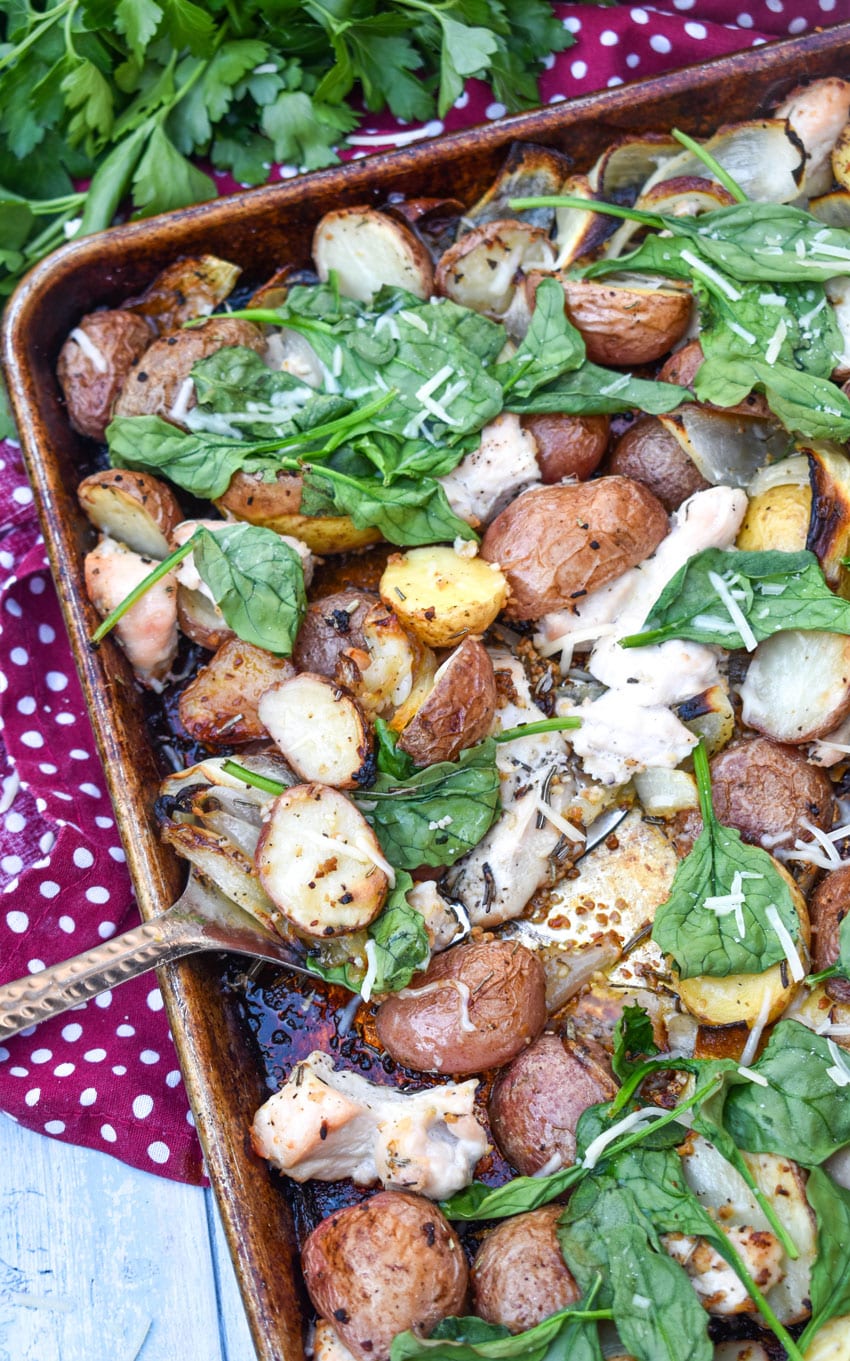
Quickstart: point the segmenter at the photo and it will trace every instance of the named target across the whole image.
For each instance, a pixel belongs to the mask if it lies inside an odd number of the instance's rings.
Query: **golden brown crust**
[[[591,1041],[563,1040],[555,1034],[545,1033],[499,1074],[492,1091],[488,1111],[492,1132],[501,1150],[521,1175],[534,1175],[557,1154],[563,1167],[575,1162],[575,1131],[580,1116],[589,1105],[612,1099],[616,1090],[607,1055],[601,1046]]]
[[[178,705],[178,716],[183,727],[192,738],[213,749],[240,745],[268,735],[259,717],[257,707],[260,697],[273,684],[295,674],[295,668],[287,658],[277,656],[233,636],[221,645],[215,654],[181,693]]]
[[[127,308],[150,319],[159,336],[176,330],[185,322],[210,313],[228,296],[242,271],[240,267],[211,255],[178,259],[165,267],[141,296],[126,302]]]
[[[408,1329],[426,1338],[443,1316],[464,1314],[469,1276],[463,1251],[450,1225],[436,1205],[420,1197],[399,1192],[381,1192],[367,1200],[334,1213],[320,1223],[307,1238],[301,1256],[306,1287],[318,1314],[327,1319],[358,1361],[388,1361],[393,1336]]]
[[[72,336],[67,339],[59,355],[57,374],[65,399],[70,423],[77,432],[102,442],[116,401],[126,378],[135,363],[151,344],[153,333],[149,324],[141,317],[120,309],[98,311],[82,318],[76,329],[83,332],[102,359],[99,365]]]
[[[480,641],[468,637],[452,654],[427,697],[401,734],[398,744],[419,766],[456,760],[461,750],[478,742],[488,735],[497,706],[497,694],[493,668],[489,655]]]
[[[497,1225],[485,1238],[474,1260],[470,1275],[475,1313],[488,1322],[505,1326],[515,1334],[532,1327],[554,1312],[568,1307],[579,1299],[581,1291],[565,1263],[556,1231],[564,1206],[555,1204],[516,1216]]]
[[[625,477],[613,476],[579,484],[536,488],[520,496],[498,516],[487,529],[480,549],[482,558],[498,563],[508,579],[511,593],[504,611],[505,617],[516,620],[537,619],[549,611],[567,607],[582,596],[601,587],[650,555],[669,531],[668,518],[659,500],[641,483]]]
[[[416,1070],[463,1075],[503,1065],[534,1040],[546,1024],[545,975],[539,959],[525,947],[514,942],[492,939],[464,943],[436,956],[423,974],[417,976],[409,988],[384,1000],[376,1016],[379,1042],[396,1061]]]
[[[654,416],[642,416],[627,430],[616,444],[606,467],[607,473],[630,477],[649,488],[669,513],[676,510],[688,497],[710,485],[677,440]]]

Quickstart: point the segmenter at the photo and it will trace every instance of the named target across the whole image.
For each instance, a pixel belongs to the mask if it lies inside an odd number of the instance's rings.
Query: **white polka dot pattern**
[[[7,577],[0,587],[0,890],[0,981],[30,973],[129,928],[136,920],[131,890],[70,653],[17,447],[8,443],[0,452],[0,567]],[[0,1109],[33,1129],[103,1150],[146,1170],[195,1183],[203,1179],[200,1153],[175,1060],[161,993],[150,975],[130,982],[0,1046]],[[798,34],[843,17],[837,0],[660,0],[651,6],[554,5],[573,45],[545,60],[540,73],[541,102],[549,104],[755,45],[774,37]],[[442,121],[402,127],[388,115],[369,116],[359,131],[375,138],[371,151],[503,117],[506,108],[481,81],[471,80]],[[299,173],[296,166],[273,166],[270,178],[287,180]],[[343,159],[367,155],[366,142],[343,152]],[[215,176],[223,194],[237,187],[227,175]]]

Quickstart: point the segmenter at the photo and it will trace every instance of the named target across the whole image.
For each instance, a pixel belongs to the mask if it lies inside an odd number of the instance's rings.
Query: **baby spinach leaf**
[[[505,410],[520,414],[555,413],[582,415],[626,412],[636,408],[649,414],[665,414],[691,399],[689,392],[681,386],[635,378],[628,374],[610,370],[585,362],[581,367],[569,372],[527,394],[519,386],[505,395]]]
[[[493,372],[506,394],[511,391],[518,397],[527,397],[542,386],[553,381],[566,371],[578,368],[586,358],[583,337],[566,316],[563,288],[556,279],[542,279],[535,292],[534,308],[528,330],[517,351],[510,359],[496,366]]]
[[[694,381],[694,390],[700,400],[722,406],[733,406],[755,388],[762,390],[772,411],[787,429],[809,439],[850,440],[850,401],[833,382],[781,364],[769,365],[765,359],[714,355],[700,366]]]
[[[779,1022],[774,1028],[765,1051],[753,1067],[769,1083],[767,1088],[747,1082],[734,1086],[725,1102],[724,1125],[741,1148],[754,1153],[768,1152],[792,1159],[808,1167],[820,1165],[833,1153],[850,1142],[850,1102],[846,1088],[850,1085],[850,1060],[836,1045],[791,1018]]]
[[[690,558],[665,587],[647,617],[641,632],[622,639],[622,647],[639,647],[675,638],[707,643],[733,650],[746,646],[738,625],[728,612],[715,584],[718,578],[729,589],[759,643],[777,632],[800,629],[850,634],[850,603],[832,593],[813,552],[751,551],[707,549]]]
[[[525,1361],[543,1361],[547,1358],[567,1358],[571,1361],[603,1361],[595,1320],[610,1317],[609,1312],[590,1309],[586,1303],[580,1303],[552,1314],[534,1327],[513,1336],[506,1329],[475,1318],[448,1318],[440,1322],[426,1341],[410,1331],[396,1335],[391,1346],[390,1361]]]
[[[376,995],[397,991],[407,986],[414,974],[426,966],[430,955],[430,945],[423,915],[408,903],[407,894],[413,886],[413,879],[403,870],[397,870],[395,883],[379,916],[368,928],[368,937],[374,944],[375,973],[371,992]],[[366,971],[353,961],[335,965],[323,964],[320,951],[306,954],[305,963],[309,969],[327,981],[339,984],[356,993],[360,992]]]
[[[806,1195],[817,1221],[817,1256],[812,1269],[809,1293],[812,1307],[812,1315],[799,1340],[800,1349],[804,1351],[823,1326],[832,1319],[850,1313],[850,1192],[837,1184],[819,1167],[810,1170],[806,1185]]]
[[[646,1236],[634,1224],[618,1228],[617,1250],[612,1256],[610,1268],[613,1295],[612,1308],[619,1336],[627,1349],[639,1361],[710,1361],[715,1353],[708,1335],[708,1318],[686,1273],[662,1250],[651,1248]]]
[[[787,956],[768,914],[772,906],[792,939],[799,938],[800,925],[789,887],[764,849],[744,843],[738,830],[721,826],[714,814],[711,801],[708,759],[701,743],[693,753],[704,828],[690,853],[678,866],[668,899],[657,909],[651,936],[665,954],[671,956],[681,978],[705,975],[719,977],[742,973],[760,973]]]
[[[615,1026],[612,1068],[617,1078],[623,1082],[642,1065],[642,1059],[655,1057],[660,1051],[654,1040],[651,1020],[645,1010],[638,1005],[630,1005],[624,1008]]]
[[[307,607],[302,560],[297,551],[274,531],[243,523],[225,526],[214,533],[203,530],[193,551],[196,569],[210,590],[228,625],[243,640],[275,654],[290,655]]]
[[[187,423],[193,431],[220,430],[222,423],[209,421],[208,413],[226,417],[234,438],[261,439],[276,435],[291,435],[334,421],[351,413],[355,407],[353,400],[337,395],[321,393],[284,371],[270,369],[254,351],[244,347],[231,347],[208,356],[193,367],[192,373],[198,405],[188,413]]]
[[[398,749],[396,734],[392,732],[383,718],[376,718],[374,726],[377,743],[377,767],[379,772],[398,781],[404,781],[416,772],[415,764],[407,753]]]
[[[700,341],[705,358],[739,356],[745,359],[766,359],[767,351],[773,353],[771,363],[828,379],[843,351],[843,342],[833,309],[821,284],[748,284],[732,290],[741,294],[734,302],[711,278],[693,280],[701,318]]]
[[[185,490],[203,499],[215,499],[225,493],[233,476],[244,464],[247,456],[264,457],[280,447],[280,439],[248,442],[208,433],[196,434],[181,431],[159,416],[115,417],[107,429],[110,461],[113,467],[160,473]],[[269,458],[270,465],[291,466]]]
[[[477,539],[474,531],[451,510],[443,488],[431,477],[401,477],[388,487],[375,478],[357,477],[329,468],[305,468],[301,507],[301,513],[312,516],[349,514],[357,528],[375,527],[392,544],[411,546],[451,541],[456,538]]]
[[[477,845],[496,819],[500,810],[500,782],[495,760],[496,743],[488,739],[478,745],[463,751],[456,762],[442,762],[425,768],[399,783],[394,776],[379,774],[371,789],[351,795],[375,831],[386,856],[396,866],[409,870],[422,865],[449,866]]]

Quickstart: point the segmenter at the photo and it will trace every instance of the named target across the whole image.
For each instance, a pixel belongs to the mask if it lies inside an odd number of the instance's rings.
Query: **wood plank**
[[[0,1361],[222,1361],[246,1361],[254,1355],[240,1310],[232,1269],[220,1243],[214,1250],[209,1229],[213,1208],[199,1189],[172,1183],[124,1166],[103,1153],[79,1149],[19,1128],[13,1121],[0,1117]]]
[[[246,1316],[220,1219],[214,1194],[209,1190],[205,1192],[207,1208],[209,1233],[218,1299],[218,1314],[223,1357],[228,1361],[254,1361],[255,1353]]]

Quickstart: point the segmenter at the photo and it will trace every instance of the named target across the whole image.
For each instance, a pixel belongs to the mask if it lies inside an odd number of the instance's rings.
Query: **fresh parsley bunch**
[[[496,98],[513,110],[539,102],[536,69],[541,58],[573,42],[545,0],[330,0],[320,3],[285,0],[133,0],[0,0],[0,296],[8,294],[22,273],[68,237],[106,228],[125,199],[143,217],[215,197],[215,182],[192,162],[199,157],[248,185],[265,182],[272,162],[290,162],[310,171],[338,160],[334,149],[357,125],[360,117],[346,101],[351,94],[373,113],[386,109],[409,121],[445,114],[473,74],[490,81]],[[91,180],[87,192],[74,189],[80,180]]]

